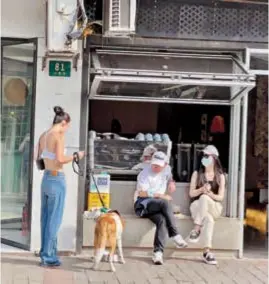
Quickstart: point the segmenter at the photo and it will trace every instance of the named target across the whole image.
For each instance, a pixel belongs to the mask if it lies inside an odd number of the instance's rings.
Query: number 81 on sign
[[[69,61],[50,61],[49,64],[49,76],[64,77],[70,77],[71,75],[71,62]]]

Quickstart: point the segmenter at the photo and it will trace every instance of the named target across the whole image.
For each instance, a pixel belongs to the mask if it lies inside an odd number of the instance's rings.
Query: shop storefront
[[[88,78],[90,86],[89,97],[89,129],[98,132],[113,132],[113,121],[118,123],[117,135],[130,139],[122,141],[116,139],[108,141],[100,136],[97,140],[91,133],[88,140],[89,158],[87,166],[94,173],[107,172],[111,175],[110,190],[111,198],[110,207],[121,211],[128,218],[124,246],[129,247],[151,247],[153,236],[153,227],[134,217],[133,212],[133,195],[135,188],[137,172],[133,170],[134,163],[138,163],[144,147],[150,143],[136,141],[137,133],[161,134],[166,133],[170,138],[172,146],[166,148],[177,184],[177,191],[173,197],[175,202],[180,208],[178,219],[179,227],[183,230],[182,234],[186,236],[192,225],[189,215],[188,183],[191,173],[197,164],[200,149],[207,144],[213,143],[220,149],[220,156],[228,175],[227,192],[224,203],[225,209],[222,217],[216,224],[216,234],[213,241],[215,249],[229,251],[241,256],[243,251],[243,234],[246,146],[248,93],[255,85],[255,76],[246,69],[240,53],[219,52],[210,50],[204,51],[168,50],[161,52],[148,47],[146,51],[142,47],[126,49],[111,45],[102,48],[90,46],[87,50],[91,64]],[[93,223],[84,217],[83,228],[83,246],[92,246]],[[214,122],[220,118],[224,123],[220,130],[214,130]],[[165,145],[158,145],[153,141],[157,148]],[[136,231],[138,225],[142,230]],[[86,198],[84,204],[87,209]],[[131,150],[137,153],[132,155]]]
[[[71,114],[72,124],[66,138],[67,153],[88,148],[91,159],[85,160],[85,174],[89,167],[96,173],[104,171],[109,172],[111,177],[110,196],[110,207],[119,209],[128,219],[124,243],[125,247],[151,247],[154,227],[133,216],[133,194],[137,172],[131,168],[138,162],[145,143],[138,143],[138,152],[133,160],[128,148],[133,148],[131,144],[139,132],[154,134],[169,134],[172,146],[163,145],[168,153],[177,183],[177,192],[173,199],[180,207],[181,214],[178,219],[183,235],[187,235],[192,225],[189,215],[188,182],[201,146],[212,142],[219,148],[223,165],[228,175],[227,193],[223,217],[216,224],[217,234],[214,238],[214,248],[242,254],[245,169],[246,121],[248,100],[247,93],[255,86],[255,74],[268,75],[268,66],[254,66],[251,57],[264,58],[263,51],[251,50],[244,52],[245,47],[267,48],[268,30],[264,24],[267,20],[263,7],[253,6],[253,13],[243,9],[237,2],[238,13],[234,12],[232,4],[223,4],[228,10],[217,9],[216,3],[195,8],[196,3],[181,3],[173,1],[172,6],[163,1],[139,1],[144,7],[138,7],[136,29],[137,37],[111,37],[100,34],[96,37],[90,36],[84,44],[78,40],[77,50],[81,57],[74,59],[59,53],[50,58],[46,44],[48,28],[57,33],[46,17],[46,8],[43,1],[27,2],[4,1],[2,23],[2,40],[1,110],[2,114],[1,156],[2,226],[1,237],[3,243],[34,251],[40,249],[40,187],[42,175],[34,165],[33,153],[40,134],[50,126],[53,118],[52,106],[61,105]],[[65,169],[68,189],[65,214],[59,236],[59,251],[78,251],[92,244],[93,223],[81,216],[87,208],[88,176],[80,177],[75,176],[69,164]],[[108,153],[101,153],[107,159],[112,152],[114,165],[97,161],[95,148],[98,143],[104,149],[103,139],[97,141],[88,134],[91,129],[97,132],[119,132],[120,136],[127,138],[127,151],[121,156],[126,166],[118,158],[121,152],[118,140],[111,140],[118,147],[114,152],[107,146]],[[70,63],[70,77],[56,76],[49,71],[51,60]],[[221,131],[210,128],[219,117],[225,121]],[[90,10],[89,21],[96,20],[90,18],[96,8],[90,1],[86,1]],[[175,16],[183,19],[171,21],[170,11],[176,11]],[[202,28],[207,28],[208,18],[215,19],[209,25],[210,35]],[[225,21],[230,23],[228,31],[220,29]],[[131,23],[135,17],[134,5],[130,9]],[[102,15],[102,1],[97,1],[99,6],[98,14]],[[243,16],[243,31],[238,38],[232,37],[241,30]],[[109,21],[109,15],[105,13],[102,22]],[[193,24],[199,15],[199,24]],[[216,26],[214,21],[219,21],[220,26]],[[230,14],[234,21],[229,21]],[[111,32],[104,29],[104,34]],[[218,29],[221,33],[216,37]]]

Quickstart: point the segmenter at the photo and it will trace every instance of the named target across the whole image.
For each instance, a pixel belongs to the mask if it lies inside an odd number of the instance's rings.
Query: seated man
[[[171,202],[172,199],[170,195],[166,194],[167,189],[171,192],[175,190],[175,184],[172,178],[171,169],[169,165],[167,165],[167,156],[162,152],[155,152],[152,158],[151,164],[149,167],[145,167],[139,174],[137,180],[137,189],[134,196],[135,202],[134,208],[137,216],[150,219],[156,226],[156,229],[154,241],[154,251],[153,260],[154,264],[160,265],[163,264],[163,252],[167,235],[168,232],[169,237],[173,239],[177,247],[182,248],[186,247],[187,244],[178,232]]]

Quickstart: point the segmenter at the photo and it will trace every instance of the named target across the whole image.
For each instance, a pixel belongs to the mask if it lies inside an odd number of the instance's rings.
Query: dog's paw
[[[124,259],[122,259],[119,261],[121,264],[125,264],[126,263]]]
[[[111,267],[111,272],[116,272],[116,270],[114,266],[112,269]]]

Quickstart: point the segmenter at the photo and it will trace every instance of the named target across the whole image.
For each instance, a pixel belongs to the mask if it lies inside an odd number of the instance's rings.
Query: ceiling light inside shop
[[[181,96],[179,97],[184,98],[189,97],[189,98],[194,96],[197,92],[198,91],[198,87],[194,87],[190,88],[181,92]]]
[[[175,89],[178,89],[182,86],[180,85],[175,85],[173,86],[161,89],[161,91],[167,91]]]

